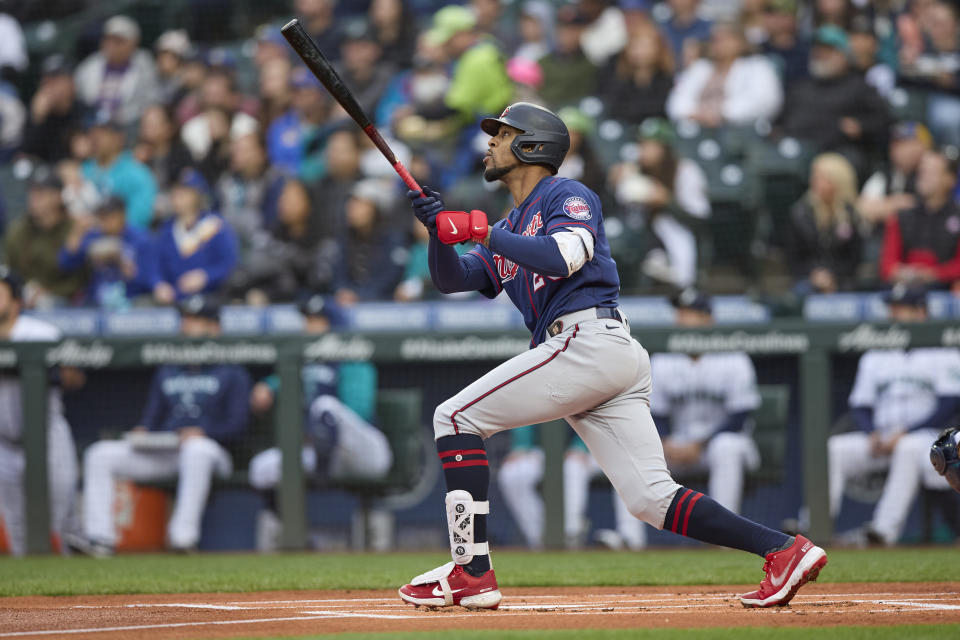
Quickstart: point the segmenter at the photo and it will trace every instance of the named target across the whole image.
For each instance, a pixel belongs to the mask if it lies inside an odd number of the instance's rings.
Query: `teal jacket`
[[[157,187],[153,176],[148,168],[134,158],[129,152],[125,151],[120,154],[109,167],[100,167],[93,158],[86,160],[82,166],[83,176],[94,185],[102,196],[115,196],[121,198],[126,206],[126,218],[128,226],[143,230],[149,230],[153,215],[153,210]]]

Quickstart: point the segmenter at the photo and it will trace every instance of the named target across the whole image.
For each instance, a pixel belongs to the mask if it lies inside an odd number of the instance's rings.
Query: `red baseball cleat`
[[[493,570],[489,570],[480,577],[473,577],[460,565],[450,562],[438,568],[416,577],[408,584],[399,589],[399,595],[404,601],[417,606],[439,607],[460,606],[470,609],[497,609],[502,598]]]
[[[801,535],[797,535],[793,544],[786,549],[767,555],[763,569],[766,574],[757,591],[741,595],[740,599],[744,607],[761,607],[782,606],[789,603],[801,586],[810,581],[815,581],[820,571],[827,563],[825,551]]]

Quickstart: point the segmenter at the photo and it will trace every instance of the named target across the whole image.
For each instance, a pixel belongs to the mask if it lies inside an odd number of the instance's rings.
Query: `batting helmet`
[[[941,433],[930,449],[930,460],[936,471],[941,475],[945,477],[950,485],[955,491],[960,492],[960,457],[958,457],[958,444],[960,444],[960,429],[954,428],[948,428]]]
[[[558,116],[546,108],[528,102],[519,102],[508,106],[498,118],[485,118],[480,123],[483,131],[491,136],[496,136],[501,125],[508,125],[521,131],[511,143],[511,150],[520,161],[529,164],[543,164],[550,167],[552,174],[556,174],[570,146],[570,137],[567,127]]]

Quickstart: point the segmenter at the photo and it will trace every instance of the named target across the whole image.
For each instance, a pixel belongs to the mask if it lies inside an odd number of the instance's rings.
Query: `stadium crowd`
[[[583,181],[604,198],[607,228],[627,293],[696,286],[717,291],[714,268],[733,253],[739,287],[800,296],[849,289],[875,289],[906,280],[955,291],[960,278],[960,236],[956,145],[960,145],[960,22],[955,4],[944,0],[579,0],[575,2],[471,0],[457,5],[433,0],[294,0],[289,10],[300,19],[419,181],[443,192],[449,207],[484,209],[495,216],[509,208],[506,193],[482,182],[479,167],[485,145],[477,121],[522,98],[557,109],[572,132],[572,149],[559,173]],[[97,50],[84,56],[54,55],[32,65],[15,15],[3,14],[0,23],[2,169],[29,182],[25,211],[6,210],[2,259],[25,280],[27,307],[90,305],[113,310],[149,304],[170,305],[193,294],[215,292],[226,299],[259,305],[291,301],[315,291],[330,294],[344,307],[364,300],[412,300],[435,294],[426,283],[426,235],[406,209],[402,185],[372,145],[291,52],[275,23],[263,25],[245,48],[211,40],[205,29],[169,29],[149,43],[135,19],[119,14],[104,21]],[[771,182],[764,151],[794,162],[787,185]]]

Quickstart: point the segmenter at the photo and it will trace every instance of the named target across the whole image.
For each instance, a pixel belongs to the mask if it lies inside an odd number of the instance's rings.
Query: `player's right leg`
[[[828,466],[829,506],[831,518],[839,514],[845,489],[850,480],[887,467],[890,461],[888,457],[874,457],[870,450],[870,436],[860,430],[830,436],[827,442]]]
[[[932,430],[921,430],[903,435],[896,444],[890,462],[890,469],[880,498],[876,505],[871,526],[872,531],[879,535],[885,544],[893,545],[899,540],[911,507],[925,479],[931,476],[943,480],[940,476],[936,475],[929,461],[930,446],[937,437],[937,433]],[[944,480],[940,488],[948,488]]]
[[[717,434],[709,441],[704,454],[709,471],[709,493],[711,497],[726,508],[735,513],[740,512],[746,470],[758,468],[760,462],[759,453],[752,439],[747,434],[741,433],[726,432]]]
[[[180,550],[189,550],[195,548],[200,539],[200,526],[203,510],[206,504],[213,476],[226,477],[232,472],[232,460],[228,452],[213,439],[203,436],[184,439],[179,448],[179,475],[173,512],[168,527],[168,537],[171,547]]]

